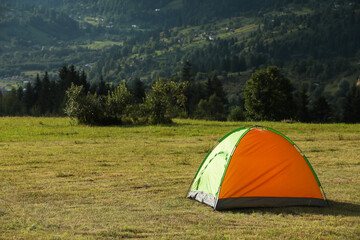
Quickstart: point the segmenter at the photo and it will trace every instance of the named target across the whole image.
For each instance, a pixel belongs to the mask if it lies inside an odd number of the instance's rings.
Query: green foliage
[[[180,114],[184,106],[186,98],[183,92],[188,84],[182,83],[176,83],[172,81],[165,82],[160,80],[154,84],[151,92],[147,95],[144,103],[134,103],[133,96],[124,83],[121,84],[113,90],[108,92],[107,98],[90,93],[84,94],[83,90],[83,86],[76,86],[73,84],[67,91],[67,101],[65,109],[65,113],[72,119],[77,119],[80,124],[97,125],[105,125],[114,124],[121,125],[124,119],[129,123],[144,123],[148,122],[154,124],[171,123],[171,118]]]
[[[128,109],[132,101],[133,97],[131,93],[127,88],[124,82],[123,83],[118,85],[113,91],[109,91],[109,92],[107,96],[105,105],[106,109],[106,114],[107,118],[112,119],[111,122],[121,123],[122,121],[123,115],[127,115],[129,110],[130,109]]]
[[[196,115],[195,115],[197,118],[209,120],[224,121],[226,120],[226,107],[222,101],[223,100],[219,97],[214,93],[214,94],[210,96],[208,100],[204,99],[201,99],[199,103],[197,108]]]
[[[83,92],[87,93],[89,86],[86,80],[86,74],[83,72],[76,71],[73,65],[69,67],[63,66],[59,71],[59,80],[50,80],[49,74],[45,72],[42,78],[37,74],[34,85],[28,82],[24,88],[20,86],[19,88],[14,90],[11,94],[7,94],[4,98],[3,104],[3,108],[0,112],[1,115],[30,115],[34,116],[55,115],[64,115],[63,110],[65,99],[66,90],[73,84],[77,86],[83,86]]]
[[[275,121],[286,119],[292,117],[293,107],[293,102],[292,95],[293,87],[289,79],[288,79],[281,73],[279,68],[273,66],[266,69],[255,72],[247,82],[244,91],[244,95],[246,114],[249,119],[258,121],[259,120],[277,120]]]
[[[145,88],[144,84],[139,78],[135,78],[135,80],[131,82],[129,86],[130,90],[132,93],[134,97],[134,102],[137,103],[143,103],[146,96],[145,93]]]
[[[296,106],[295,119],[300,121],[303,122],[307,122],[310,120],[309,109],[309,97],[307,91],[307,89],[305,85],[303,85],[299,91],[295,93],[295,104]]]
[[[238,106],[237,106],[233,108],[230,112],[227,119],[229,121],[243,121],[245,120],[245,116],[244,112],[242,108]]]
[[[74,66],[65,69],[65,73],[60,74],[59,82],[44,77],[38,87],[26,88],[15,93],[20,102],[20,107],[3,106],[0,114],[17,115],[63,115],[65,91],[73,84],[84,86],[83,91],[105,96],[104,101],[110,88],[108,83],[117,84],[125,79],[134,79],[134,75],[142,78],[144,85],[134,89],[130,87],[135,105],[131,105],[132,112],[146,113],[147,106],[137,105],[145,100],[145,91],[143,87],[160,78],[170,78],[190,82],[185,94],[187,99],[183,116],[194,117],[201,99],[208,101],[214,93],[221,99],[228,114],[228,106],[226,94],[240,94],[250,72],[271,65],[277,65],[299,85],[305,81],[309,84],[308,98],[312,103],[322,94],[326,95],[328,100],[338,115],[349,111],[344,109],[348,88],[344,89],[338,84],[344,77],[349,79],[357,74],[359,67],[356,63],[359,53],[360,4],[355,1],[339,1],[335,4],[325,0],[310,0],[306,1],[290,0],[259,1],[231,0],[220,1],[156,0],[152,1],[140,0],[108,0],[104,1],[92,0],[86,1],[86,8],[82,1],[16,0],[4,0],[0,7],[3,16],[0,20],[0,44],[0,79],[16,75],[22,75],[26,72],[43,71],[54,72],[66,61],[78,66],[91,65],[88,77],[93,83],[101,82],[91,87],[87,84],[85,72],[76,71]],[[290,115],[300,121],[312,121],[307,114],[305,95],[295,95],[296,107]],[[217,76],[221,81],[212,78],[206,83],[206,76],[215,71],[219,72]],[[4,104],[18,103],[6,100],[14,95],[4,96]],[[206,94],[204,83],[208,84]],[[278,119],[270,115],[268,119]],[[289,118],[280,114],[280,118]]]
[[[360,87],[355,84],[351,87],[351,88],[347,95],[344,111],[343,116],[343,120],[348,123],[353,123],[360,122]]]
[[[21,101],[17,95],[17,92],[15,88],[12,88],[12,89],[6,96],[2,98],[2,111],[3,111],[0,115],[5,116],[17,116],[22,115],[23,110],[22,108]]]
[[[77,86],[72,84],[70,88],[66,91],[67,99],[66,105],[64,110],[68,117],[72,119],[76,119],[80,124],[97,125],[105,124],[106,119],[104,110],[106,105],[102,102],[102,97],[97,97],[97,95],[89,94],[91,93],[85,94],[83,91],[83,86]]]
[[[186,88],[188,84],[186,82],[178,83],[171,81],[167,81],[159,80],[154,84],[150,93],[146,95],[145,105],[147,110],[149,114],[149,119],[150,123],[155,124],[166,123],[170,123],[172,117],[177,115],[183,111],[186,103],[186,98],[184,93]]]
[[[81,86],[75,86],[73,83],[70,88],[66,91],[67,99],[67,101],[66,106],[64,111],[70,119],[77,119],[79,118],[82,105],[81,104],[83,96],[84,95],[82,91],[83,87]]]
[[[311,110],[311,116],[312,122],[321,123],[335,122],[335,120],[333,110],[331,106],[328,102],[325,97],[321,95],[316,100],[312,109]]]

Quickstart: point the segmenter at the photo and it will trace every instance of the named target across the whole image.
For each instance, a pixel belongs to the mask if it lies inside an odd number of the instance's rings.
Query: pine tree
[[[191,70],[192,66],[190,62],[188,61],[187,60],[182,70],[181,80],[184,82],[189,82],[189,83],[193,81],[192,77],[191,76]]]
[[[321,96],[317,98],[317,99],[314,103],[314,105],[311,111],[311,118],[312,122],[323,123],[327,123],[332,121],[333,119],[333,112],[332,108],[324,96],[321,95]]]
[[[15,88],[11,88],[13,89],[3,98],[3,106],[5,115],[12,116],[22,115],[22,106],[21,101],[20,101],[18,96],[17,95],[17,91]]]
[[[61,86],[62,91],[64,91],[64,96],[65,94],[65,90],[69,88],[71,84],[68,80],[68,69],[66,65],[63,65],[61,69],[59,70],[59,74],[58,74],[60,79],[59,82],[60,88]]]
[[[135,104],[136,103],[143,103],[146,95],[145,94],[145,88],[143,83],[139,78],[135,78],[135,79],[131,88],[131,91],[134,97]]]
[[[208,76],[206,85],[207,89],[207,96],[208,100],[212,95],[216,94],[215,95],[220,98],[221,102],[225,105],[229,104],[228,103],[228,102],[225,91],[224,91],[222,82],[221,81],[215,73],[214,75],[210,76]]]
[[[37,101],[40,111],[40,113],[43,114],[51,112],[51,106],[50,101],[52,96],[50,96],[50,82],[49,77],[47,72],[45,72],[44,76],[41,83],[41,89],[38,96],[38,103]]]
[[[24,93],[23,102],[25,109],[25,113],[26,115],[30,115],[31,111],[31,109],[35,103],[35,97],[34,90],[30,82],[28,82],[26,86],[26,89]]]
[[[307,122],[310,120],[309,117],[309,107],[308,109],[309,101],[309,97],[307,91],[307,89],[305,85],[302,85],[302,87],[300,91],[296,93],[295,97],[296,111],[295,118],[300,121],[303,122]]]
[[[360,122],[360,87],[355,84],[354,84],[349,91],[346,98],[346,101],[343,114],[343,121],[349,123],[355,123]]]
[[[109,87],[105,82],[102,76],[101,75],[100,81],[98,85],[97,94],[100,96],[106,96],[108,94],[109,88]]]
[[[201,98],[200,95],[201,95],[201,91],[199,89],[197,84],[195,83],[191,74],[192,66],[190,62],[188,61],[187,60],[182,70],[181,79],[181,81],[187,84],[187,88],[185,90],[186,101],[185,105],[185,109],[188,115],[188,116],[192,116]]]
[[[90,86],[88,82],[87,83],[87,78],[86,74],[84,70],[82,70],[80,75],[79,78],[79,85],[82,85],[83,87],[84,92],[86,93],[90,90]]]
[[[4,114],[4,113],[3,110],[4,112],[3,107],[3,95],[1,89],[0,91],[0,116],[3,116]]]

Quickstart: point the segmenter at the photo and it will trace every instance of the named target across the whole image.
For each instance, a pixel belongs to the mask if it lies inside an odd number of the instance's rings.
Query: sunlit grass
[[[105,40],[101,41],[94,41],[91,43],[84,45],[80,45],[80,46],[89,48],[90,49],[94,50],[98,50],[102,49],[106,47],[110,47],[114,45],[116,45],[120,46],[124,43],[120,42],[112,41],[108,40]]]
[[[75,125],[65,118],[0,118],[0,239],[109,239],[113,238],[192,239],[249,239],[285,239],[357,239],[360,233],[359,215],[360,211],[360,159],[360,125],[330,124],[290,124],[269,122],[251,123],[218,122],[187,120],[176,120],[173,125],[155,126],[92,127]],[[199,165],[212,145],[224,135],[233,129],[250,124],[264,125],[275,129],[285,134],[299,146],[307,156],[318,176],[330,201],[330,206],[326,208],[308,208],[304,207],[241,209],[235,211],[215,212],[208,206],[185,198],[190,183]]]

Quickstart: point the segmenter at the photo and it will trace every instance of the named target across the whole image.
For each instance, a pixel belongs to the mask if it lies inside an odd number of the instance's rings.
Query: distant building
[[[215,41],[216,39],[216,37],[212,35],[211,35],[207,38],[211,41]]]
[[[83,68],[85,70],[83,71],[87,71],[91,70],[91,69],[94,65],[94,63],[89,63],[85,64]]]

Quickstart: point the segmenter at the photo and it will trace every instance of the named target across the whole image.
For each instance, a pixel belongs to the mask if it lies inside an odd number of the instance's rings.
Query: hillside
[[[269,65],[278,65],[292,79],[296,87],[306,84],[312,100],[323,94],[338,110],[342,107],[347,91],[359,74],[360,40],[360,4],[350,0],[333,2],[308,0],[299,2],[295,0],[251,1],[238,1],[230,0],[218,1],[158,0],[154,1],[136,0],[107,1],[88,0],[76,1],[62,0],[19,0],[11,1],[5,0],[1,7],[0,36],[0,85],[9,85],[7,89],[22,82],[11,79],[34,80],[34,73],[48,71],[53,76],[64,63],[73,64],[79,68],[85,68],[91,81],[96,82],[102,77],[108,82],[118,83],[123,80],[129,82],[138,77],[148,85],[158,78],[180,78],[180,72],[187,60],[192,64],[191,76],[198,82],[203,82],[209,73],[216,72],[222,80],[229,99],[236,104],[240,101],[242,88],[253,72]]]

